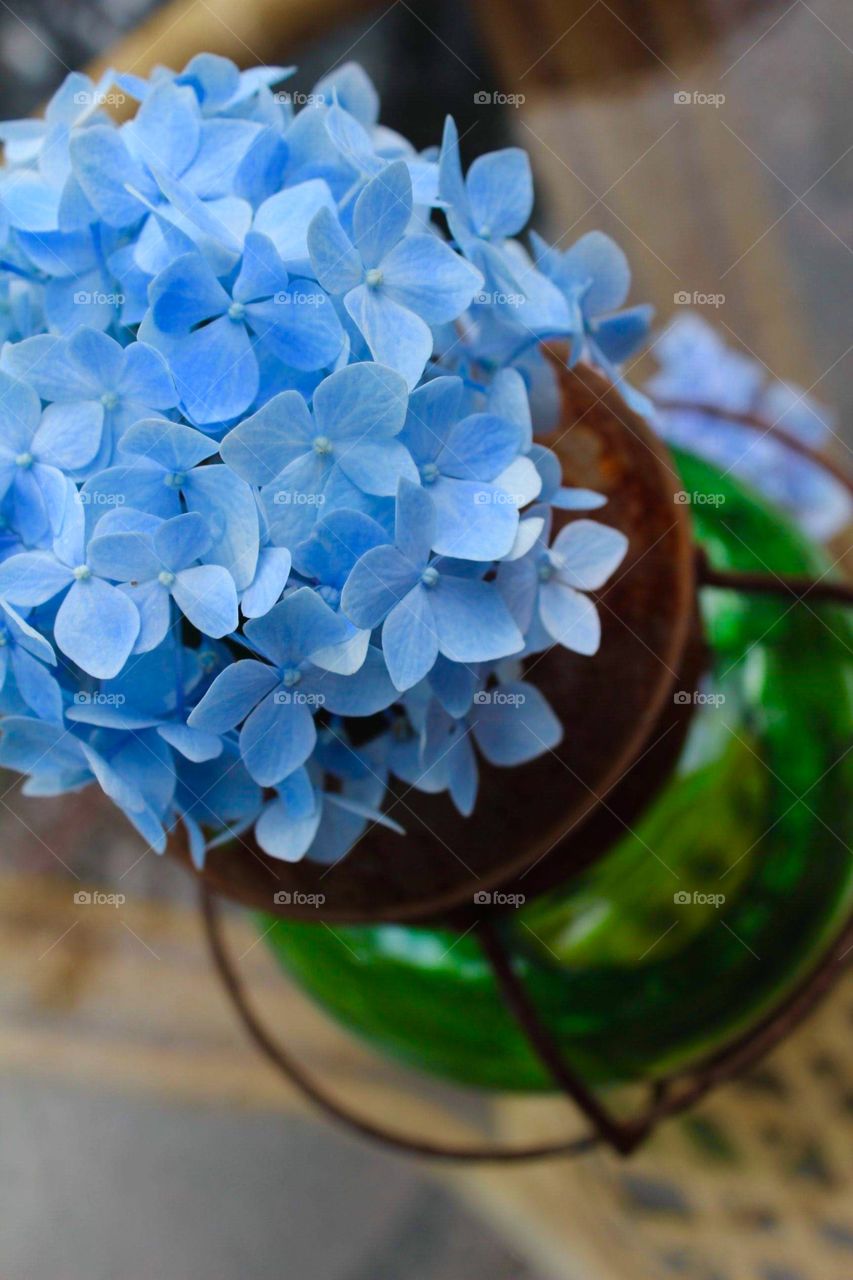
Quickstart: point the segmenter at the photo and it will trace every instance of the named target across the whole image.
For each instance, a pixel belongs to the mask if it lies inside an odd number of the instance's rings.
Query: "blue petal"
[[[89,674],[102,679],[112,678],[120,672],[131,652],[140,628],[140,619],[136,608],[124,593],[93,577],[87,581],[75,582],[61,604],[55,620],[55,640],[62,652]]]
[[[118,532],[96,535],[90,540],[87,556],[87,564],[100,577],[111,579],[117,582],[146,582],[157,577],[162,565],[150,539],[133,532]]]
[[[260,549],[256,571],[251,585],[243,592],[240,603],[241,610],[246,618],[261,616],[267,613],[280,598],[288,581],[291,569],[291,553],[287,548],[269,547]]]
[[[227,570],[217,565],[202,565],[179,571],[172,587],[172,595],[180,610],[202,634],[214,638],[220,638],[235,631],[238,624],[238,607],[237,594],[233,579]]]
[[[280,667],[300,662],[318,650],[341,642],[348,637],[346,621],[335,614],[316,592],[306,587],[302,587],[288,595],[264,617],[251,620],[245,624],[244,633],[254,645]]]
[[[153,546],[157,556],[167,570],[176,572],[185,568],[203,557],[210,547],[211,539],[208,523],[204,517],[196,512],[189,512],[167,520],[157,528],[153,540]]]
[[[180,257],[155,277],[149,288],[149,299],[155,324],[160,331],[169,335],[186,333],[200,323],[225,314],[231,303],[231,299],[201,255],[190,253]]]
[[[496,588],[490,584],[442,575],[430,597],[441,652],[454,662],[478,662],[502,658],[521,651],[525,642]]]
[[[469,306],[475,296],[483,287],[483,278],[479,271],[434,235],[417,234],[404,238],[385,258],[382,264],[382,291],[395,302],[413,311],[431,325],[452,322]]]
[[[229,432],[221,443],[220,452],[225,463],[238,475],[251,484],[259,486],[269,484],[292,462],[307,451],[316,432],[306,403],[298,391],[282,391],[255,413]]]
[[[337,456],[338,465],[350,481],[366,493],[389,497],[394,496],[402,479],[412,482],[418,482],[418,471],[408,451],[403,444],[395,440],[362,441],[343,445]]]
[[[428,326],[418,315],[395,302],[381,290],[375,290],[366,285],[361,285],[347,294],[344,301],[348,313],[362,334],[376,362],[395,370],[402,375],[410,389],[415,387],[433,350],[433,336]]]
[[[412,216],[412,184],[406,164],[398,161],[386,167],[364,187],[356,202],[353,213],[353,234],[355,243],[365,267],[376,267],[404,234]]]
[[[557,535],[551,547],[552,556],[558,566],[558,577],[569,586],[583,590],[596,590],[604,584],[622,561],[628,548],[628,541],[623,533],[594,521],[579,519],[565,526]]]
[[[313,179],[285,189],[268,199],[259,208],[254,218],[253,229],[269,237],[282,260],[293,270],[300,270],[310,263],[307,235],[310,224],[320,209],[324,208],[334,213],[336,205],[327,183],[319,179]]]
[[[164,419],[153,418],[140,421],[128,430],[122,438],[122,451],[155,460],[164,470],[171,472],[184,472],[189,471],[217,452],[217,446],[209,438],[193,428]]]
[[[393,685],[401,692],[411,688],[427,675],[434,664],[439,652],[439,643],[431,607],[432,595],[425,587],[418,585],[392,609],[385,621],[382,631],[382,648]]]
[[[435,514],[434,550],[439,554],[467,560],[488,561],[499,559],[510,552],[514,544],[519,522],[517,509],[509,494],[499,487],[481,482],[441,478],[427,490],[432,498]]]
[[[287,289],[279,291],[271,300],[252,303],[247,307],[247,320],[255,334],[290,367],[302,371],[312,371],[333,365],[344,343],[344,332],[330,297],[314,283],[294,277]]]
[[[488,239],[499,239],[516,235],[526,224],[532,211],[534,195],[530,162],[527,153],[519,148],[508,148],[476,158],[468,171],[467,188],[475,232]]]
[[[356,675],[349,676],[316,668],[307,672],[306,687],[322,699],[322,705],[334,714],[353,716],[370,716],[384,710],[397,699],[397,693],[389,678],[382,652],[374,646],[370,646],[364,661]]]
[[[208,523],[215,540],[206,555],[206,559],[227,569],[233,578],[238,592],[248,587],[254,577],[259,549],[259,526],[258,513],[253,492],[247,484],[223,465],[211,465],[197,468],[191,472],[184,490],[185,500],[189,511],[198,511]]]
[[[425,566],[433,546],[435,535],[435,510],[428,490],[417,486],[404,479],[400,483],[397,496],[395,525],[397,546],[402,554],[415,566]]]
[[[190,727],[209,733],[221,734],[241,723],[249,713],[279,682],[278,672],[272,667],[258,661],[245,659],[228,666],[217,676],[204,696],[188,717]]]
[[[380,546],[366,552],[354,567],[343,590],[341,601],[342,610],[357,627],[371,629],[381,623],[391,609],[409,593],[419,580],[420,571],[394,547]]]
[[[333,373],[318,386],[314,394],[313,404],[318,433],[337,441],[345,440],[386,439],[397,434],[405,421],[407,406],[407,389],[403,378],[391,368],[368,362],[352,364]]]
[[[548,633],[554,641],[573,651],[589,656],[596,653],[600,645],[601,629],[599,617],[594,603],[583,594],[553,578],[541,586],[539,600],[539,610],[542,623]]]
[[[521,681],[503,684],[485,701],[476,706],[473,716],[473,733],[478,746],[487,760],[494,765],[510,767],[526,763],[558,745],[563,735],[562,726],[545,698],[535,686]]]
[[[284,701],[290,696],[283,692],[269,694],[248,717],[240,733],[240,747],[243,760],[250,775],[262,786],[273,786],[300,767],[310,756],[316,741],[316,733],[312,713],[305,704],[292,699]]]
[[[331,209],[323,207],[314,216],[308,229],[307,244],[313,268],[320,283],[332,294],[342,294],[357,286],[363,278],[362,264],[358,253],[344,231],[336,215]]]

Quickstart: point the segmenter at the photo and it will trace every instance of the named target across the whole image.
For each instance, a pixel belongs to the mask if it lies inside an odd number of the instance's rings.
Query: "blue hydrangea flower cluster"
[[[775,379],[759,361],[728,346],[718,332],[698,315],[690,313],[673,322],[653,345],[659,367],[646,387],[651,396],[683,407],[659,408],[654,419],[665,441],[705,456],[727,473],[731,471],[786,511],[814,539],[825,542],[841,532],[853,519],[853,502],[848,487],[818,460],[831,444],[835,425],[834,414],[801,388]],[[759,425],[752,426],[724,417],[727,413],[751,415]],[[806,446],[816,457],[792,450],[785,437]],[[717,412],[702,412],[704,405]]]
[[[347,64],[318,84],[298,112],[280,85],[293,69],[265,67],[243,72],[218,56],[198,55],[180,74],[69,76],[40,119],[0,124],[5,159],[0,188],[0,764],[24,773],[29,795],[55,795],[97,782],[155,850],[163,851],[169,830],[182,822],[197,866],[209,848],[251,831],[274,858],[336,860],[375,822],[398,831],[387,797],[391,778],[431,793],[446,791],[464,815],[476,804],[478,758],[511,768],[555,746],[563,730],[545,698],[522,674],[522,660],[555,644],[593,655],[601,632],[591,596],[614,572],[627,550],[624,535],[580,513],[551,538],[551,511],[590,512],[604,502],[596,493],[563,487],[557,457],[533,440],[531,404],[542,423],[555,404],[554,375],[539,346],[546,339],[618,376],[618,365],[647,333],[648,308],[623,309],[630,282],[625,256],[605,235],[589,234],[564,251],[516,239],[530,217],[534,194],[527,154],[515,147],[480,158],[464,173],[452,120],[439,147],[422,154],[378,122],[377,93],[360,67]],[[134,116],[120,124],[102,109],[117,95],[138,103]]]

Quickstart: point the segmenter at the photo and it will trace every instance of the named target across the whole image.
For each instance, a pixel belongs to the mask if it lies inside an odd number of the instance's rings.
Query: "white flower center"
[[[439,582],[439,571],[432,566],[428,566],[421,575],[421,581],[424,586],[428,588],[433,588]]]
[[[33,455],[29,452],[22,452],[16,456],[15,461],[19,467],[26,469],[32,466],[34,460]]]
[[[286,688],[291,688],[298,684],[302,678],[302,672],[296,667],[290,667],[283,671],[282,682]]]
[[[365,277],[367,285],[371,288],[377,288],[383,283],[383,274],[381,270],[377,268],[371,268],[366,273]]]
[[[428,485],[432,484],[436,481],[440,474],[437,464],[432,462],[424,465],[420,470],[421,479],[424,485]]]
[[[232,302],[228,309],[228,318],[235,322],[242,321],[245,315],[245,305],[239,302]]]
[[[119,402],[119,398],[116,392],[104,392],[100,398],[101,403],[105,410],[110,411],[115,410]]]
[[[76,580],[81,582],[89,580],[91,576],[91,570],[87,565],[81,564],[74,568],[73,575]]]
[[[164,571],[159,572],[158,580],[162,586],[167,587],[165,588],[171,587],[175,580],[175,574],[169,571]]]
[[[313,448],[318,455],[327,455],[331,453],[333,448],[331,440],[326,435],[320,435],[315,438],[313,442]]]

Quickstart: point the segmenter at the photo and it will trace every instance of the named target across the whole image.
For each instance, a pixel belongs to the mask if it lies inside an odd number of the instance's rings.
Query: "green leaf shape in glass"
[[[807,973],[842,925],[853,900],[853,864],[849,851],[850,766],[845,757],[853,726],[849,623],[839,609],[715,589],[702,591],[701,607],[713,661],[675,771],[641,817],[604,858],[562,887],[511,912],[501,927],[517,970],[567,1060],[593,1084],[650,1079],[698,1060],[752,1025]],[[390,1055],[460,1083],[509,1090],[546,1090],[554,1086],[504,1005],[475,936],[419,926],[327,926],[263,918],[262,928],[285,969],[337,1019]],[[692,507],[695,535],[717,567],[793,574],[823,572],[823,556],[797,530],[740,485],[690,454],[675,455]]]

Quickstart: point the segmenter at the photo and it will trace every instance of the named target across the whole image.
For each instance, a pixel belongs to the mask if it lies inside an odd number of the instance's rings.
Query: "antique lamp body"
[[[706,590],[700,596],[709,665],[689,697],[695,710],[673,771],[637,818],[596,862],[546,893],[506,907],[499,926],[515,967],[568,1062],[591,1082],[606,1083],[654,1078],[688,1067],[745,1031],[815,965],[850,911],[853,877],[844,837],[849,779],[843,758],[853,721],[845,670],[847,624],[840,610],[790,605],[789,600]],[[268,937],[283,965],[316,1000],[353,1030],[409,1063],[470,1085],[521,1090],[552,1088],[553,1083],[504,1004],[476,936],[458,928],[381,924],[326,927],[300,921],[279,921]],[[696,538],[718,567],[798,575],[820,570],[820,555],[798,532],[743,488],[694,457],[682,453],[676,459],[691,509]]]

